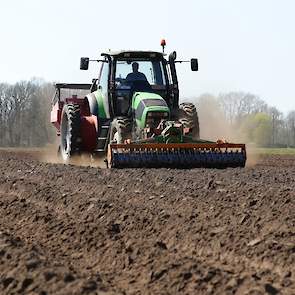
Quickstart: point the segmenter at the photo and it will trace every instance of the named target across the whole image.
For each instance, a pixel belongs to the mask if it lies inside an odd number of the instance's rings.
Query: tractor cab
[[[111,117],[122,116],[126,116],[130,115],[132,102],[132,98],[135,92],[155,93],[159,95],[167,101],[171,100],[169,97],[169,87],[171,86],[172,82],[168,75],[168,64],[164,57],[164,54],[159,52],[145,51],[122,51],[118,52],[101,53],[104,59],[100,60],[101,66],[98,79],[93,79],[92,91],[101,90],[104,98],[110,102],[110,109]]]
[[[143,52],[141,54],[137,53],[134,57],[130,52],[114,58],[114,79],[115,83],[114,102],[114,112],[116,116],[126,115],[130,112],[134,93],[142,92],[147,93],[156,93],[166,100],[168,91],[169,82],[166,68],[162,54],[149,53]]]
[[[139,92],[156,94],[163,98],[170,110],[178,109],[179,101],[179,95],[178,82],[175,64],[182,61],[176,61],[176,52],[172,52],[166,60],[166,53],[151,51],[111,51],[100,55],[104,58],[96,61],[101,62],[101,66],[98,78],[93,79],[93,83],[91,88],[91,92],[99,92],[103,101],[108,102],[107,108],[109,112],[109,118],[120,116],[131,116],[131,110],[132,100],[134,93]],[[80,69],[84,70],[88,69],[89,58],[81,58]],[[194,71],[198,70],[197,59],[191,59],[191,69]]]

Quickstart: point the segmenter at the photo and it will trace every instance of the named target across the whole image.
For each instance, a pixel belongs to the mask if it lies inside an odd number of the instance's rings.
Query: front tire
[[[61,135],[60,150],[60,154],[64,162],[68,163],[74,155],[79,153],[80,149],[81,140],[80,133],[81,126],[80,109],[79,105],[71,104],[65,104],[62,111],[61,120]]]
[[[126,140],[131,138],[131,122],[129,118],[125,117],[116,117],[111,124],[110,143],[122,144]]]
[[[179,107],[179,110],[178,121],[182,123],[185,128],[189,128],[191,131],[192,137],[195,141],[196,140],[200,139],[200,134],[199,121],[197,111],[195,105],[192,103],[181,103]]]

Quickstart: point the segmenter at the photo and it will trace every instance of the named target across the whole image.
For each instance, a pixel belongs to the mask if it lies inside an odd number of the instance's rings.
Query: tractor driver
[[[147,79],[145,75],[145,74],[142,73],[138,71],[139,68],[139,64],[137,62],[133,62],[132,65],[132,70],[133,72],[128,74],[126,77],[126,81],[147,81]]]

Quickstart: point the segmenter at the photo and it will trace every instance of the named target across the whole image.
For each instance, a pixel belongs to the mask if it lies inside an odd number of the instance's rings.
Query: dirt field
[[[162,169],[158,170],[115,170],[42,163],[26,153],[5,152],[0,150],[0,294],[219,294],[295,294],[295,156],[266,156],[253,166],[242,169],[215,170],[211,169],[177,170]]]

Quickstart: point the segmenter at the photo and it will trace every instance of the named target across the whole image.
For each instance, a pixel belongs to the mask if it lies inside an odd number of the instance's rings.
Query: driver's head
[[[132,68],[133,72],[138,72],[139,66],[140,65],[136,62],[133,62],[132,64]]]

